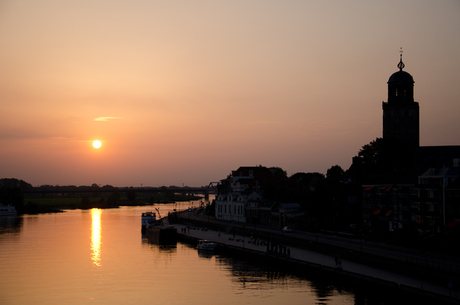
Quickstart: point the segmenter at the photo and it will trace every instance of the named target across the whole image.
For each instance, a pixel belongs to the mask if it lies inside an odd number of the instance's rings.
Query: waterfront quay
[[[446,275],[445,280],[435,281],[430,281],[423,277],[414,276],[411,272],[395,272],[391,268],[387,268],[393,260],[382,257],[376,262],[374,255],[335,246],[329,247],[324,243],[317,243],[314,238],[322,240],[318,235],[282,233],[281,229],[225,222],[187,212],[181,212],[177,217],[174,225],[177,229],[179,240],[193,244],[202,239],[212,240],[218,244],[216,251],[223,254],[236,255],[241,255],[246,258],[252,258],[292,270],[306,272],[310,274],[317,274],[326,278],[341,281],[349,284],[354,282],[362,288],[373,289],[377,292],[393,294],[399,297],[418,298],[428,302],[435,301],[439,304],[460,304],[459,293],[448,288],[448,283],[451,279],[458,285],[456,281]],[[387,255],[395,255],[396,249],[389,249]],[[305,235],[307,240],[301,240],[300,235]],[[356,241],[350,241],[349,243],[356,246]],[[337,258],[340,262],[340,268],[337,267]],[[363,246],[358,244],[358,250]],[[401,253],[401,258],[405,255]]]

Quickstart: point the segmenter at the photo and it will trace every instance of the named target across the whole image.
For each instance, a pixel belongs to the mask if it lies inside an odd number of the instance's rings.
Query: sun
[[[93,147],[97,149],[101,147],[101,142],[98,140],[97,140],[93,142]]]

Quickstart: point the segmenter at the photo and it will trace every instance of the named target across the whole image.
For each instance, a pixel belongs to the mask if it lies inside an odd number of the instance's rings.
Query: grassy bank
[[[200,200],[202,197],[192,195],[166,194],[151,194],[145,193],[134,196],[125,194],[120,192],[120,193],[86,196],[81,197],[75,196],[52,196],[48,197],[28,196],[24,197],[24,203],[22,206],[16,207],[20,214],[48,213],[59,212],[65,209],[79,209],[102,208],[115,208],[121,206],[130,206],[147,205],[157,203],[167,203],[183,201]]]

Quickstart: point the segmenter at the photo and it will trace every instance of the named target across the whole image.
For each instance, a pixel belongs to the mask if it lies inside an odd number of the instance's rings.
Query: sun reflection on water
[[[93,263],[97,266],[101,266],[101,214],[101,210],[99,209],[91,209],[92,222],[91,241],[91,256]]]

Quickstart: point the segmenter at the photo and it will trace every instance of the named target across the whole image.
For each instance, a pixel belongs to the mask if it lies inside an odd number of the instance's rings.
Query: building
[[[246,219],[247,223],[256,224],[269,225],[273,225],[272,214],[275,209],[276,205],[276,201],[269,201],[262,199],[255,200],[248,200],[246,207]]]
[[[262,166],[254,167],[241,167],[234,171],[225,179],[221,180],[215,200],[215,217],[218,219],[255,224],[271,225],[280,227],[287,226],[293,226],[302,221],[301,218],[306,214],[300,208],[300,204],[296,203],[282,203],[264,198],[264,192],[269,185],[273,185],[275,177],[275,171]]]
[[[248,193],[244,192],[224,192],[217,195],[215,203],[216,203],[216,215],[215,215],[217,219],[234,221],[246,223],[246,206],[249,201],[256,201],[262,197],[255,192]]]
[[[419,105],[414,99],[414,81],[412,76],[407,72],[403,70],[405,66],[400,54],[400,61],[397,66],[399,70],[391,75],[388,81],[388,101],[382,103],[383,115],[383,139],[386,145],[390,144],[385,153],[388,169],[384,176],[385,184],[369,184],[363,186],[363,218],[364,224],[383,231],[399,229],[414,229],[435,233],[445,231],[447,226],[453,226],[460,222],[460,195],[458,189],[453,182],[457,179],[459,170],[460,146],[436,146],[420,147],[419,123]],[[359,174],[361,164],[357,159],[350,168]]]
[[[460,179],[456,179],[445,188],[445,194],[446,216],[446,225],[445,227],[447,232],[451,232],[460,233]]]
[[[383,113],[383,138],[399,145],[407,145],[410,150],[414,152],[419,148],[419,104],[414,101],[414,81],[412,76],[407,72],[402,70],[405,66],[402,60],[402,55],[401,53],[400,60],[397,66],[400,70],[392,74],[388,81],[388,101],[382,103]]]
[[[415,189],[413,184],[378,184],[374,185],[363,185],[363,215],[364,225],[372,227],[381,231],[392,231],[398,229],[407,229],[411,228],[411,222],[413,219],[411,212],[416,195]]]
[[[305,215],[305,211],[301,210],[300,204],[296,203],[278,203],[276,209],[272,213],[272,223],[278,223],[278,227],[282,227],[289,226],[293,228],[298,228],[297,219],[304,220],[303,216]]]
[[[255,167],[241,167],[234,171],[226,179],[222,180],[216,196],[215,217],[218,219],[240,222],[247,222],[247,214],[246,210],[251,211],[249,216],[250,220],[261,219],[256,210],[262,206],[262,194],[264,182],[268,179],[273,179],[273,173],[267,168],[260,165]],[[265,211],[268,208],[264,206]]]
[[[422,231],[436,233],[443,232],[447,226],[458,219],[458,210],[460,198],[458,196],[458,191],[453,183],[460,177],[460,168],[458,167],[451,167],[431,168],[424,173],[418,178],[419,182],[417,187],[418,197],[415,205],[416,209],[413,213],[413,220],[418,223],[418,228]]]

